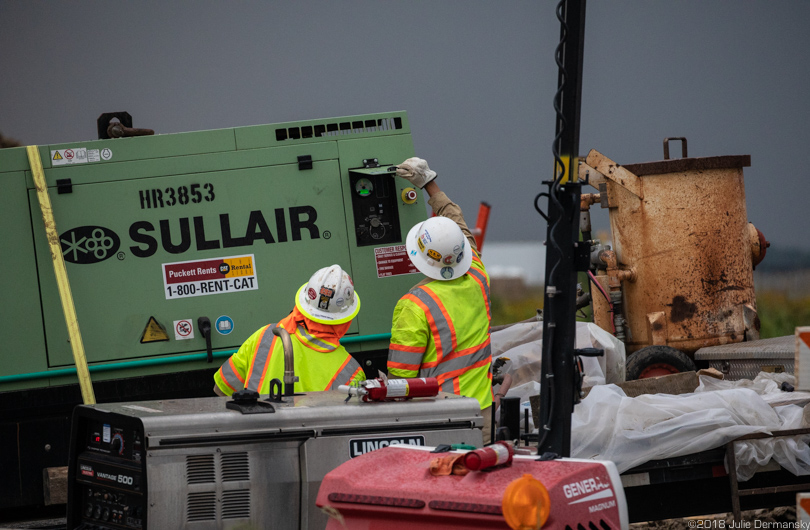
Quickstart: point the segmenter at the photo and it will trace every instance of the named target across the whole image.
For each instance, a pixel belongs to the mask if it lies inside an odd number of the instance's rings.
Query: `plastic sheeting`
[[[491,344],[493,361],[502,356],[510,358],[501,370],[512,376],[512,385],[505,397],[521,399],[521,419],[524,409],[530,410],[529,398],[540,394],[543,321],[520,322],[491,334]],[[625,378],[625,353],[624,344],[613,336],[592,323],[577,322],[575,348],[597,348],[605,350],[605,356],[596,358],[586,357],[582,358],[584,372],[583,387],[602,385],[606,383],[622,383]],[[533,419],[529,414],[530,430],[534,430]]]
[[[587,397],[576,407],[572,418],[571,457],[612,460],[622,472],[648,461],[685,455],[719,447],[736,438],[750,433],[802,428],[802,407],[797,405],[772,406],[768,403],[782,401],[785,395],[774,380],[765,373],[753,380],[722,381],[702,375],[700,385],[695,393],[678,395],[654,394],[630,398],[616,385],[603,385],[592,389]],[[797,475],[810,474],[810,436],[740,442],[735,445],[738,480],[743,481],[750,479],[758,467],[773,459],[786,469]],[[793,376],[779,375],[782,379]]]

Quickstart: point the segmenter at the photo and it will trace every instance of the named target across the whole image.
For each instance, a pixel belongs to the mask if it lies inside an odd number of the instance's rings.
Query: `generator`
[[[250,528],[296,529],[325,528],[328,517],[314,504],[322,479],[330,470],[351,459],[389,445],[415,446],[465,444],[481,447],[483,421],[478,400],[447,394],[398,402],[365,403],[337,391],[302,393],[298,395],[241,402],[220,397],[136,402],[76,407],[73,418],[68,476],[67,529],[79,529]]]
[[[363,301],[362,308],[342,342],[372,378],[385,369],[392,314],[396,301],[420,280],[406,255],[403,238],[409,228],[428,216],[421,192],[395,176],[393,165],[415,155],[406,112],[387,113],[182,133],[115,138],[39,146],[39,153],[97,403],[213,396],[213,373],[254,331],[289,314],[296,291],[317,269],[337,263],[349,272]],[[82,402],[70,342],[35,184],[25,148],[0,149],[0,253],[15,265],[0,280],[5,303],[0,305],[0,427],[0,450],[16,458],[0,488],[0,508],[42,504],[42,469],[67,464],[71,408]]]

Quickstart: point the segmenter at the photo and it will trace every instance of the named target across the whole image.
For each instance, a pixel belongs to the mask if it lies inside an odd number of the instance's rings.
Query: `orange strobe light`
[[[550,512],[550,501],[548,491],[542,483],[529,474],[524,474],[523,476],[514,480],[509,484],[504,492],[502,503],[503,516],[512,530],[538,530],[545,524]]]

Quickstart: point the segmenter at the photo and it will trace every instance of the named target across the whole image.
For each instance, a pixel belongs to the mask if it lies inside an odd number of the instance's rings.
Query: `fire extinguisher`
[[[438,380],[434,377],[414,378],[398,379],[376,378],[363,381],[359,386],[340,385],[339,390],[349,393],[349,397],[360,396],[364,402],[375,401],[386,401],[403,400],[418,397],[432,397],[437,395],[439,391]]]
[[[498,466],[511,464],[514,453],[514,449],[512,445],[505,441],[499,441],[482,448],[471,451],[465,454],[463,458],[463,463],[465,467],[471,471],[479,471]]]

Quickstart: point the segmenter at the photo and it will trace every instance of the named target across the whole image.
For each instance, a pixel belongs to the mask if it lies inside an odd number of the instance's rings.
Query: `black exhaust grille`
[[[188,455],[186,458],[186,465],[187,483],[192,484],[211,483],[215,482],[215,476],[214,455]]]
[[[250,490],[245,489],[243,490],[238,490],[224,491],[222,494],[222,519],[231,519],[250,518]]]
[[[199,493],[189,493],[187,501],[187,521],[191,522],[216,520],[216,492],[201,492]]]
[[[402,129],[402,121],[401,117],[393,117],[389,118],[352,121],[322,124],[299,127],[282,128],[276,129],[276,141],[308,139],[313,138],[335,136]]]
[[[223,453],[221,457],[221,478],[223,482],[228,482],[246,480],[250,480],[249,463],[248,455],[245,451],[238,453]]]

